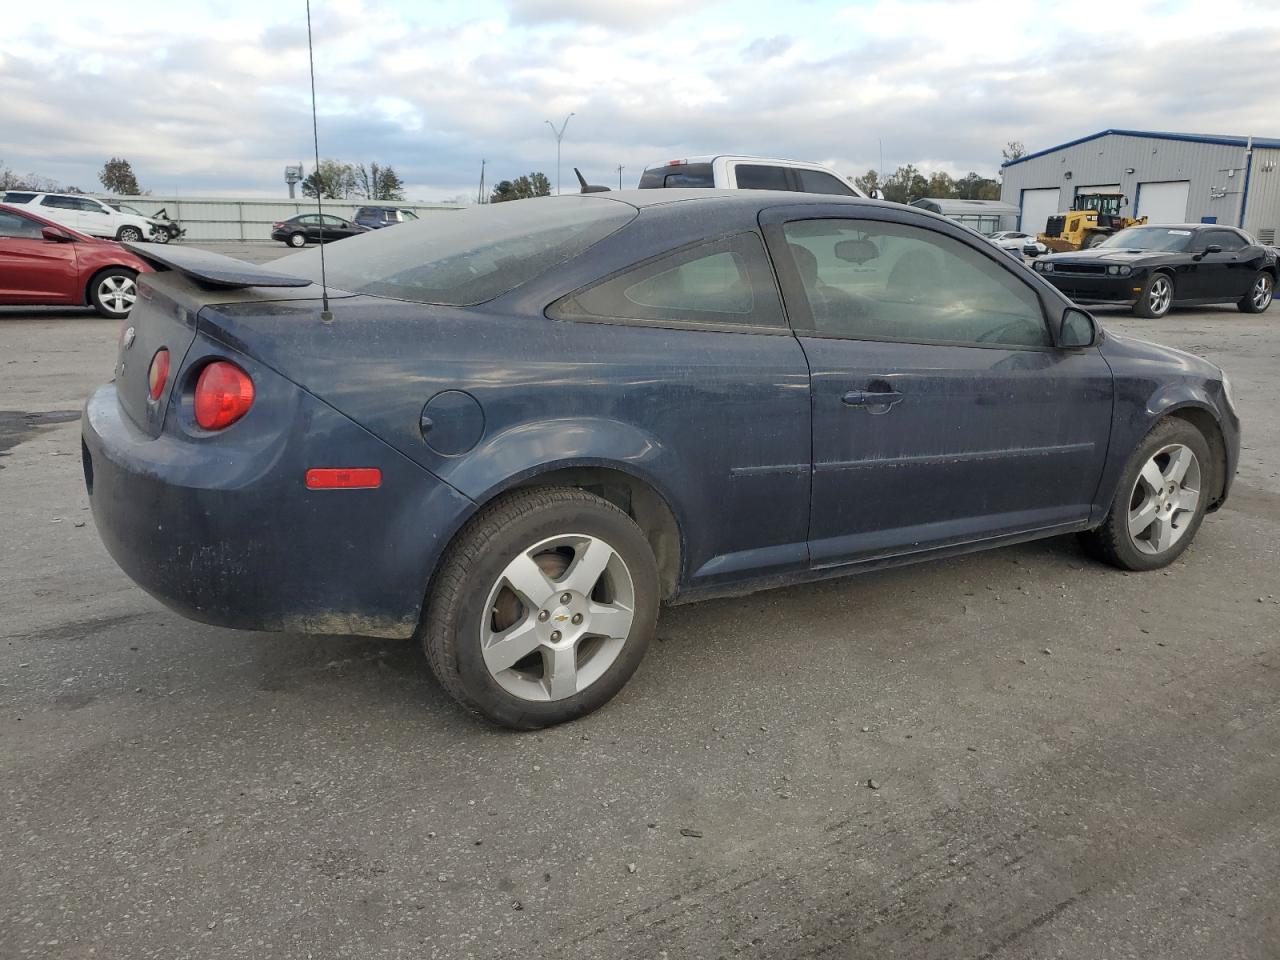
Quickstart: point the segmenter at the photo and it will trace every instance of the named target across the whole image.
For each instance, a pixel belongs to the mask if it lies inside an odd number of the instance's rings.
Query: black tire
[[[655,632],[660,596],[656,562],[648,542],[635,522],[624,512],[606,500],[576,488],[546,487],[521,490],[500,498],[467,523],[448,550],[432,582],[420,634],[430,666],[447,692],[466,708],[499,725],[522,730],[537,729],[582,717],[604,705],[625,685],[643,657]],[[537,701],[515,695],[499,683],[486,665],[480,643],[484,615],[497,615],[485,608],[506,567],[519,553],[545,540],[570,534],[584,535],[605,541],[625,564],[634,586],[634,615],[630,629],[620,651],[596,681],[565,699]]]
[[[142,231],[136,227],[127,225],[120,228],[116,236],[117,241],[122,242],[140,242],[143,238]]]
[[[1262,313],[1269,308],[1274,298],[1275,278],[1269,271],[1261,270],[1256,275],[1250,285],[1249,291],[1236,305],[1241,312],[1252,314]]]
[[[109,319],[122,319],[128,316],[136,298],[135,271],[121,267],[113,267],[101,271],[92,278],[87,288],[87,301],[101,315]],[[113,294],[112,287],[127,287],[125,295],[134,298],[122,309],[117,309],[117,304],[124,302]]]
[[[171,238],[169,232],[164,229],[158,229],[153,232],[152,237],[153,242],[164,244],[168,244]]]
[[[301,248],[305,246],[307,241],[304,233],[298,232],[290,234],[286,242],[290,246],[296,248]]]
[[[1150,319],[1157,319],[1166,315],[1171,307],[1176,293],[1173,277],[1164,272],[1153,272],[1144,284],[1141,292],[1133,307],[1133,313],[1137,316]],[[1160,284],[1166,285],[1163,289]]]
[[[1088,235],[1085,240],[1083,245],[1083,249],[1089,249],[1097,246],[1107,239],[1108,234],[1096,232]]]
[[[1168,418],[1157,424],[1138,445],[1131,456],[1120,479],[1115,497],[1103,523],[1099,527],[1081,534],[1082,541],[1088,551],[1097,558],[1121,569],[1132,571],[1149,571],[1167,566],[1185,551],[1193,540],[1204,517],[1210,497],[1217,488],[1220,465],[1213,460],[1207,440],[1195,426],[1180,418]],[[1198,502],[1179,539],[1161,553],[1145,552],[1136,545],[1129,531],[1129,516],[1141,471],[1156,452],[1173,444],[1181,444],[1191,449],[1198,461],[1201,476]]]

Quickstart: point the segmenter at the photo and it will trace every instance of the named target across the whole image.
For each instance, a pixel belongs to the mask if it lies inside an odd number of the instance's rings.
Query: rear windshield
[[[638,187],[642,189],[653,188],[714,188],[713,166],[708,163],[693,164],[669,165],[647,169],[643,172]]]
[[[456,212],[445,212],[391,230],[375,231],[331,245],[325,251],[328,284],[344,291],[410,301],[457,306],[478,304],[501,295],[577,255],[631,221],[639,212],[628,204],[591,197],[547,197],[479,206]],[[276,260],[282,272],[321,282],[319,249]]]

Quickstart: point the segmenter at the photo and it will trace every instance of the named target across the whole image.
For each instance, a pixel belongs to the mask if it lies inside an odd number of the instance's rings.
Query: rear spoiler
[[[207,287],[227,289],[250,287],[303,287],[313,284],[312,280],[275,272],[234,258],[189,247],[176,248],[169,245],[126,243],[121,245],[157,268],[177,271]]]

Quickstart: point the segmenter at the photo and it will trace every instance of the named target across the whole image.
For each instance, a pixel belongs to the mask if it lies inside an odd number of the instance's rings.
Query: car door
[[[50,195],[42,197],[38,206],[38,211],[40,215],[54,222],[78,231],[87,232],[83,222],[84,218],[83,213],[75,198]]]
[[[325,241],[339,240],[351,236],[355,232],[349,222],[341,218],[331,215],[322,215],[321,235]]]
[[[117,219],[119,215],[102,204],[92,200],[83,198],[71,198],[81,216],[82,230],[92,236],[106,238],[114,238],[117,227]]]
[[[1241,298],[1250,290],[1256,273],[1256,257],[1250,257],[1249,245],[1244,237],[1232,230],[1204,230],[1197,239],[1197,251],[1204,251],[1210,246],[1219,246],[1222,250],[1212,253],[1204,253],[1195,272],[1198,292],[1196,298],[1228,299],[1232,300]]]
[[[12,211],[0,210],[0,303],[16,304],[23,303],[81,303],[83,293],[78,279],[75,243],[45,240],[42,235],[43,224]]]
[[[1032,532],[1078,529],[1088,522],[1109,439],[1113,389],[1110,370],[1096,349],[1054,348],[1040,297],[1021,266],[960,230],[903,212],[887,210],[848,216],[849,207],[768,210],[762,218],[792,323],[806,354],[811,376],[813,448],[810,554],[817,568]]]

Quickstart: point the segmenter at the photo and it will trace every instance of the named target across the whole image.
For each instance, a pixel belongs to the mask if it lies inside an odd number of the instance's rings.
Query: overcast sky
[[[1032,151],[1109,127],[1280,137],[1280,3],[1275,0],[918,2],[875,0],[863,3],[682,0],[313,0],[321,156],[394,164],[408,185],[409,199],[474,198],[482,157],[492,181],[539,169],[556,180],[554,136],[544,122],[573,112],[562,147],[566,190],[576,164],[595,182],[634,184],[644,163],[704,153],[749,153],[818,160],[853,175],[883,164],[995,175],[1004,143],[1020,139]],[[129,158],[143,186],[157,193],[284,196],[283,166],[312,162],[304,0],[44,0],[10,8],[0,38],[0,164],[93,190],[102,163],[113,154]]]

